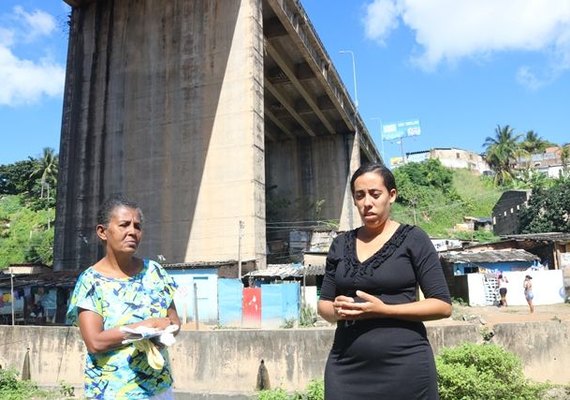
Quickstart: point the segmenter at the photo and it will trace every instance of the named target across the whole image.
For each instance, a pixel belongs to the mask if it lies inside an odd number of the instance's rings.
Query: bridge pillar
[[[350,142],[348,146],[350,150],[349,167],[348,175],[346,182],[343,199],[343,204],[339,226],[339,230],[344,231],[352,230],[361,225],[361,221],[356,207],[354,206],[352,194],[350,186],[350,180],[353,174],[361,165],[359,138],[359,133],[357,130],[354,135],[350,138]]]
[[[139,251],[140,256],[155,258],[160,254],[170,263],[237,260],[239,251],[242,260],[254,260],[261,268],[265,263],[265,148],[263,126],[263,41],[261,8],[256,0],[232,1],[197,1],[175,0],[165,2],[103,1],[77,3],[78,7],[72,10],[60,153],[60,164],[54,256],[55,269],[80,269],[93,263],[103,254],[94,234],[96,210],[105,198],[115,193],[125,193],[140,203],[145,215],[143,242]],[[240,221],[244,223],[240,240]]]

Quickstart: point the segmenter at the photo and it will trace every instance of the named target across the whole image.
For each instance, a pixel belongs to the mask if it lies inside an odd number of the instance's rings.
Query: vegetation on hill
[[[42,156],[36,159],[32,158],[6,165],[0,165],[0,269],[7,268],[10,264],[25,263],[42,263],[50,266],[53,261],[53,247],[55,211],[55,190],[57,178],[57,156],[52,149],[45,148]]]
[[[464,221],[464,217],[491,218],[493,208],[503,192],[510,189],[532,189],[532,195],[527,208],[522,210],[519,233],[560,232],[570,232],[570,143],[560,146],[542,139],[537,133],[531,130],[524,135],[515,133],[513,128],[508,125],[502,126],[498,125],[495,130],[495,136],[486,138],[484,145],[486,149],[485,157],[494,173],[492,177],[472,175],[468,170],[453,170],[443,167],[438,160],[430,160],[420,163],[408,163],[394,170],[399,190],[399,197],[393,211],[394,218],[400,222],[417,224],[427,231],[430,236],[487,241],[491,241],[496,239],[491,232],[484,231],[466,232],[453,228]],[[557,153],[562,164],[561,176],[554,179],[536,170],[530,161],[533,154],[539,154],[549,147],[558,147]]]
[[[520,233],[532,233],[553,231],[570,232],[570,168],[566,165],[570,160],[570,145],[559,146],[564,169],[563,176],[557,179],[550,178],[529,168],[522,170],[514,170],[517,158],[540,151],[553,144],[542,139],[533,131],[527,132],[526,136],[518,135],[508,126],[497,126],[494,137],[488,137],[485,142],[487,159],[496,174],[492,177],[477,176],[466,170],[454,170],[443,167],[439,161],[434,159],[419,163],[408,163],[394,170],[399,192],[398,198],[393,210],[393,217],[399,222],[420,225],[431,237],[452,238],[487,242],[498,239],[489,231],[464,231],[455,228],[465,222],[465,217],[491,218],[492,209],[504,191],[513,188],[532,189],[533,193],[528,208],[522,211]],[[41,157],[20,161],[7,165],[0,165],[0,269],[15,263],[43,263],[51,266],[53,260],[53,247],[55,211],[55,191],[57,180],[57,154],[51,149],[45,148]],[[268,221],[279,218],[272,214],[292,205],[276,203],[269,187],[268,192]],[[309,205],[302,201],[294,207],[311,211],[316,221],[324,199]]]
[[[496,184],[503,187],[515,184],[523,178],[520,173],[534,175],[531,170],[532,166],[529,166],[527,171],[516,170],[515,168],[519,160],[526,159],[530,161],[533,154],[541,153],[549,147],[558,147],[560,152],[561,161],[565,169],[570,162],[570,145],[566,144],[560,146],[543,139],[534,131],[528,131],[525,136],[515,133],[514,129],[508,125],[503,126],[497,125],[494,137],[487,137],[483,145],[485,148],[485,158],[491,168],[495,173],[494,178]]]
[[[550,185],[545,184],[543,185],[534,186],[532,195],[529,200],[528,207],[522,210],[520,218],[521,233],[556,232],[570,232],[570,177],[562,177],[562,178],[550,181]]]
[[[442,166],[439,160],[432,159],[421,163],[408,163],[394,170],[399,192],[399,196],[393,210],[393,217],[400,222],[415,224],[421,227],[432,237],[440,237],[488,241],[494,238],[493,233],[485,231],[467,232],[454,229],[457,224],[464,223],[464,217],[490,218],[492,209],[502,192],[494,186],[490,180],[484,177],[477,176],[466,170],[453,170]]]

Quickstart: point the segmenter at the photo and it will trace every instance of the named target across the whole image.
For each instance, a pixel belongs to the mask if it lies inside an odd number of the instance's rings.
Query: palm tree
[[[561,162],[564,170],[566,170],[568,166],[570,159],[570,143],[561,146]]]
[[[30,178],[40,179],[41,189],[40,198],[44,198],[44,188],[47,188],[47,197],[49,201],[50,184],[55,185],[57,181],[58,165],[58,156],[52,148],[44,148],[42,157],[36,160],[36,166],[30,175]]]
[[[495,183],[501,185],[511,181],[513,176],[511,171],[516,161],[517,156],[521,154],[521,149],[518,142],[520,135],[514,135],[514,129],[507,125],[503,127],[497,125],[495,132],[495,137],[487,137],[484,143],[486,159],[490,166],[495,172]]]
[[[537,133],[530,129],[526,134],[520,146],[529,153],[532,154],[543,152],[546,148],[550,146],[549,142],[541,138]]]

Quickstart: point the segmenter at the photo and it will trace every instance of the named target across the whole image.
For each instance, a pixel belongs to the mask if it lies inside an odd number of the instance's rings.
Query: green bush
[[[264,390],[260,391],[257,398],[259,400],[289,400],[290,398],[289,394],[283,389],[281,388],[276,388],[278,389]]]
[[[257,400],[324,400],[324,382],[321,378],[321,380],[314,380],[310,381],[303,393],[298,393],[296,392],[291,394],[287,393],[284,389],[280,388],[270,390],[266,390],[260,391],[258,395]]]
[[[438,373],[440,400],[502,400],[506,399],[519,400],[538,400],[539,386],[526,381],[520,360],[515,355],[496,345],[490,344],[479,345],[472,343],[466,343],[457,347],[443,349],[436,359]]]
[[[37,390],[37,386],[31,382],[19,380],[17,372],[11,369],[0,369],[0,399],[5,400],[20,400],[29,399],[31,394],[35,393]]]
[[[62,382],[59,390],[55,390],[39,389],[37,385],[32,381],[19,379],[19,375],[14,369],[4,369],[0,368],[0,400],[58,400],[74,398],[74,386],[63,383]]]
[[[299,326],[304,327],[312,327],[314,326],[316,321],[317,321],[317,315],[315,311],[312,307],[305,305],[301,307]]]
[[[324,382],[321,378],[321,380],[313,380],[308,383],[306,390],[306,397],[303,397],[303,399],[310,400],[324,400]]]

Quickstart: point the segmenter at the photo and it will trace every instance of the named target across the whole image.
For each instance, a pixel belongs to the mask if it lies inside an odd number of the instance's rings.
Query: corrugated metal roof
[[[265,269],[252,271],[244,275],[244,277],[255,277],[278,278],[282,279],[291,278],[302,278],[304,274],[306,276],[324,275],[325,267],[324,265],[312,265],[304,266],[300,264],[273,264],[275,265],[270,265]]]
[[[307,265],[309,266],[305,266],[305,275],[308,276],[320,276],[324,275],[325,271],[325,266],[323,265]]]
[[[74,287],[78,276],[83,271],[75,270],[73,271],[56,271],[38,274],[22,275],[16,275],[15,273],[13,280],[15,288],[30,286],[37,287],[53,288],[54,287],[65,287],[70,288]],[[10,288],[11,284],[9,274],[0,274],[0,287],[5,288]]]
[[[473,263],[496,262],[528,261],[536,261],[541,259],[537,256],[522,249],[506,249],[502,250],[491,250],[475,252],[469,251],[440,253],[442,259],[451,263]]]
[[[288,278],[303,278],[303,266],[300,264],[269,264],[266,269],[252,271],[244,275],[244,277],[270,277],[283,279]]]
[[[555,241],[570,242],[570,233],[554,232],[549,232],[545,233],[520,234],[516,235],[505,235],[500,237],[505,238],[516,240],[524,240],[547,241]]]
[[[238,260],[229,260],[225,261],[201,261],[195,262],[173,263],[160,263],[166,269],[194,269],[215,268],[219,268],[223,266],[232,266],[238,264]],[[241,263],[246,263],[254,260],[245,260]]]

